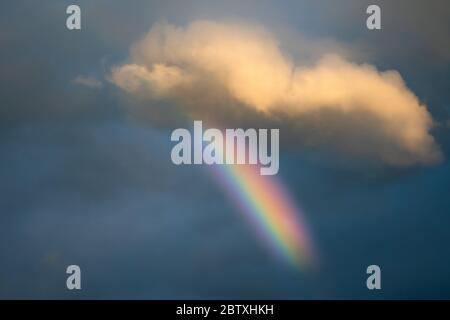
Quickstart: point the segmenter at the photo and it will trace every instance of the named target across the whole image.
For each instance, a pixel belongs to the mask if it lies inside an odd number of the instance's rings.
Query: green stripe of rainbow
[[[275,176],[260,176],[259,167],[254,165],[212,165],[215,176],[219,177],[219,183],[224,186],[227,192],[260,236],[277,256],[297,266],[309,267],[314,264],[316,257],[308,230],[300,213],[293,204],[288,194],[279,181]]]

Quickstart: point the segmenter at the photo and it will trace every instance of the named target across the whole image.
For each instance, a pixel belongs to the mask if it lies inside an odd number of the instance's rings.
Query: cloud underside
[[[130,95],[144,101],[171,101],[176,103],[182,112],[194,119],[205,120],[214,125],[235,127],[242,122],[250,126],[277,125],[291,146],[301,148],[306,146],[328,148],[353,156],[393,165],[431,164],[440,160],[442,153],[429,132],[434,123],[427,109],[407,87],[399,73],[393,70],[381,72],[369,64],[355,64],[336,54],[324,54],[313,64],[295,61],[281,51],[281,46],[275,37],[261,27],[244,24],[196,21],[184,28],[166,24],[156,24],[144,38],[132,47],[129,63],[112,68],[111,81]],[[153,103],[148,103],[148,109],[153,108]]]

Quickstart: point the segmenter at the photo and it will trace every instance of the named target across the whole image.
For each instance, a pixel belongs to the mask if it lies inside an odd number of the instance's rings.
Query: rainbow
[[[218,181],[224,188],[235,204],[270,250],[277,257],[293,266],[307,268],[312,267],[316,261],[316,256],[309,232],[299,212],[280,182],[275,176],[261,176],[257,165],[212,165],[213,172]]]
[[[297,268],[310,269],[317,266],[318,258],[308,228],[302,217],[302,213],[298,210],[287,191],[283,186],[280,180],[275,176],[261,175],[259,165],[250,165],[236,164],[232,165],[222,164],[215,164],[209,166],[219,185],[221,185],[241,214],[245,217],[249,224],[275,257]],[[215,125],[224,133],[225,129]]]

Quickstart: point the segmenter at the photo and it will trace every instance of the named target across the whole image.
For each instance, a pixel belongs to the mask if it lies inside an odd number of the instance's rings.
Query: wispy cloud
[[[73,79],[73,83],[91,88],[101,88],[103,85],[104,84],[100,81],[92,77],[80,75],[79,75]]]

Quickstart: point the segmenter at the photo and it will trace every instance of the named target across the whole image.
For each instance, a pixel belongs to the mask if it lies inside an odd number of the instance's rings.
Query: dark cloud
[[[72,79],[81,74],[104,80],[104,71],[126,59],[130,45],[146,33],[152,24],[162,19],[181,24],[200,18],[215,19],[237,17],[277,28],[286,27],[311,36],[323,36],[363,48],[358,54],[383,69],[398,68],[412,89],[429,107],[434,118],[440,123],[448,121],[449,93],[448,45],[442,38],[448,37],[448,6],[444,2],[400,1],[382,3],[386,32],[371,34],[363,28],[364,18],[358,14],[366,2],[358,1],[297,1],[283,1],[276,4],[268,1],[136,1],[132,4],[121,1],[78,1],[84,11],[83,31],[71,33],[65,29],[65,6],[73,1],[42,1],[38,4],[22,1],[3,1],[0,5],[0,202],[0,298],[9,298],[403,298],[449,298],[450,278],[447,271],[450,265],[447,247],[450,203],[447,196],[450,178],[448,160],[437,166],[403,171],[361,167],[355,162],[346,166],[334,166],[329,154],[307,151],[301,153],[285,150],[281,156],[280,176],[303,209],[320,252],[321,267],[314,275],[289,269],[270,256],[223,192],[202,167],[175,167],[169,161],[169,131],[147,120],[158,115],[139,112],[145,106],[122,96],[110,85],[94,90],[73,84]],[[381,264],[383,275],[383,291],[375,294],[365,289],[365,268],[372,263]],[[65,267],[70,264],[80,264],[83,274],[81,293],[70,292],[65,289]],[[450,149],[448,129],[442,124],[433,133],[446,155]],[[176,106],[162,103],[156,105],[162,118]],[[182,117],[176,125],[186,123]],[[224,119],[234,124],[236,119]]]

